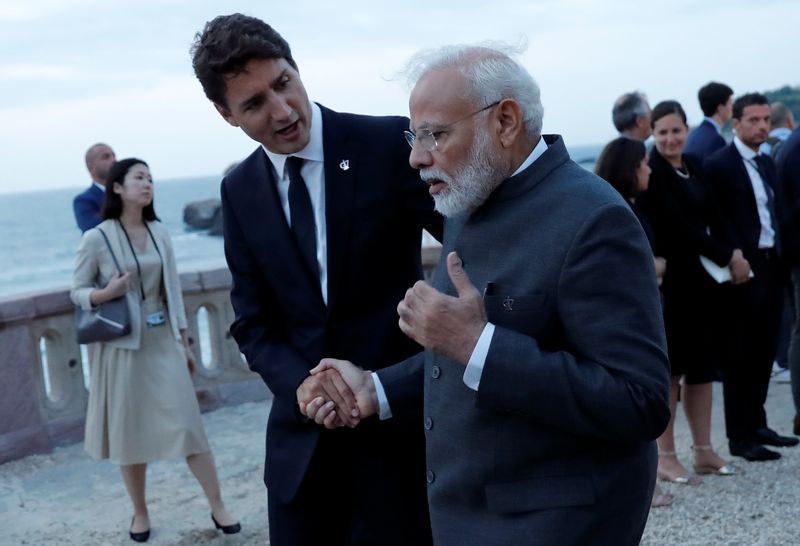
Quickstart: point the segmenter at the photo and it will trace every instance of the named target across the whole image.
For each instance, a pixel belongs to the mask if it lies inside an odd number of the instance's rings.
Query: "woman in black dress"
[[[663,101],[653,109],[651,119],[655,144],[649,162],[652,172],[643,208],[654,234],[657,252],[668,260],[669,267],[661,287],[664,301],[664,315],[672,377],[670,396],[672,418],[666,430],[658,440],[659,452],[658,475],[661,480],[696,486],[701,481],[696,475],[690,474],[677,457],[674,438],[674,420],[677,401],[681,398],[692,436],[693,467],[696,474],[732,475],[741,472],[718,455],[711,444],[712,381],[716,379],[723,347],[716,327],[720,318],[715,315],[718,286],[701,264],[701,256],[722,268],[730,268],[739,272],[750,269],[740,250],[731,248],[710,236],[707,227],[715,212],[709,189],[702,178],[699,166],[683,154],[688,129],[685,112],[677,101]]]

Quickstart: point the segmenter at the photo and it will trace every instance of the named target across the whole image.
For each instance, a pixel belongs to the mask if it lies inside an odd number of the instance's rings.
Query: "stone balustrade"
[[[79,346],[75,340],[74,309],[67,288],[19,295],[0,300],[0,448],[0,464],[29,454],[49,452],[57,446],[82,440],[89,383],[88,365],[90,346]],[[206,411],[222,406],[264,399],[271,395],[261,379],[250,370],[228,330],[235,316],[229,301],[230,275],[226,269],[180,274],[191,344],[199,361],[194,381],[201,410]],[[439,256],[440,248],[424,247],[423,258],[426,278],[430,278]]]

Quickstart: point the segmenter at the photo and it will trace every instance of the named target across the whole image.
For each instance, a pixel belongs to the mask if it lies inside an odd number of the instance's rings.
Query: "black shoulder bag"
[[[131,332],[131,324],[130,313],[126,296],[124,295],[117,298],[107,301],[87,311],[78,305],[75,310],[75,326],[78,344],[83,344],[109,341],[126,335]],[[107,236],[102,229],[97,228],[103,236],[112,258],[119,273],[123,273],[114,254]]]

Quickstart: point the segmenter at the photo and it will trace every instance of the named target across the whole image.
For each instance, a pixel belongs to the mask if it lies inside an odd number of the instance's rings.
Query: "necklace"
[[[675,171],[678,176],[684,179],[690,179],[690,175],[687,171],[686,173],[683,168],[676,168],[678,167],[674,168]]]

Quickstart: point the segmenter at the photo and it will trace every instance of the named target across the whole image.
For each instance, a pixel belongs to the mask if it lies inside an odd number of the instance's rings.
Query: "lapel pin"
[[[513,309],[514,299],[509,297],[506,297],[502,303],[503,307],[506,311],[512,311]]]
[[[349,170],[349,161],[348,159],[344,159],[340,162],[339,166],[341,170],[345,171]]]

